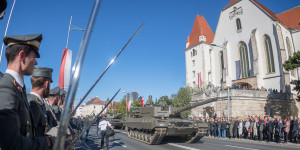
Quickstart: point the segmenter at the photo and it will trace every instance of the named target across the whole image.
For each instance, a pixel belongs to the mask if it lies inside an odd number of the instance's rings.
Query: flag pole
[[[13,9],[14,9],[14,7],[16,0],[14,0],[11,11],[10,12],[10,13],[7,24],[5,32],[4,37],[6,36],[7,32],[11,17]],[[3,42],[2,45],[0,57],[0,67],[1,65],[2,57],[4,44]]]
[[[67,40],[66,49],[68,49],[69,37],[71,26],[72,21],[72,17],[71,15],[69,26]]]

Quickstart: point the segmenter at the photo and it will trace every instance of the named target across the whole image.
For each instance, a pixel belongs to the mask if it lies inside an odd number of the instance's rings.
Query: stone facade
[[[230,89],[230,117],[235,117],[239,116],[243,117],[252,116],[269,116],[273,117],[274,115],[279,116],[277,115],[284,117],[292,115],[293,116],[300,116],[300,101],[294,100],[296,99],[292,96],[296,96],[292,94],[280,93],[271,93],[267,91],[242,90]],[[192,109],[192,115],[198,117],[215,117],[213,116],[222,117],[227,117],[228,112],[227,89],[222,91],[215,91],[217,92],[209,91],[205,91],[205,93],[201,95],[192,95],[192,102],[205,101],[205,99],[217,97],[220,98],[216,101]]]

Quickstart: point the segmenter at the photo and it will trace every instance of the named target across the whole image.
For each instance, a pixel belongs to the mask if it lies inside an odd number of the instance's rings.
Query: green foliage
[[[191,97],[193,93],[195,90],[193,88],[189,87],[184,87],[186,88],[180,88],[177,94],[173,94],[172,96],[172,100],[169,101],[173,102],[170,104],[174,107],[182,107],[190,103],[191,99]],[[183,117],[186,117],[190,115],[191,114],[191,110],[187,110],[183,112],[182,113]]]
[[[295,52],[293,56],[291,57],[286,61],[285,62],[283,65],[283,66],[287,71],[295,69],[299,67],[300,67],[300,52]]]
[[[288,71],[291,70],[293,70],[299,67],[300,67],[300,52],[295,52],[293,56],[292,56],[286,61],[285,62],[283,65],[284,69]],[[295,80],[290,83],[295,85],[296,86],[292,89],[298,92],[299,95],[300,89],[300,82],[299,80]],[[298,96],[298,100],[300,100],[300,96]]]
[[[142,100],[137,99],[139,100],[133,100],[133,103],[130,105],[133,107],[141,107],[142,106],[141,101]]]

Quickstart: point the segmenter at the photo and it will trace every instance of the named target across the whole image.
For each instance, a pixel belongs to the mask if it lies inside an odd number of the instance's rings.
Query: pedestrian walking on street
[[[109,149],[109,135],[107,135],[107,131],[110,127],[111,130],[114,130],[111,125],[106,119],[106,115],[105,114],[102,118],[101,122],[99,123],[98,128],[100,129],[101,133],[101,149],[103,149],[104,141],[104,137],[105,139],[106,145],[106,149]]]

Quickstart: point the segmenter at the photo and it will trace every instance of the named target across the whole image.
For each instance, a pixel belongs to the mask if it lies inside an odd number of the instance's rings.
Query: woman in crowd
[[[284,143],[287,143],[288,135],[290,131],[290,121],[289,117],[286,117],[284,124]]]

